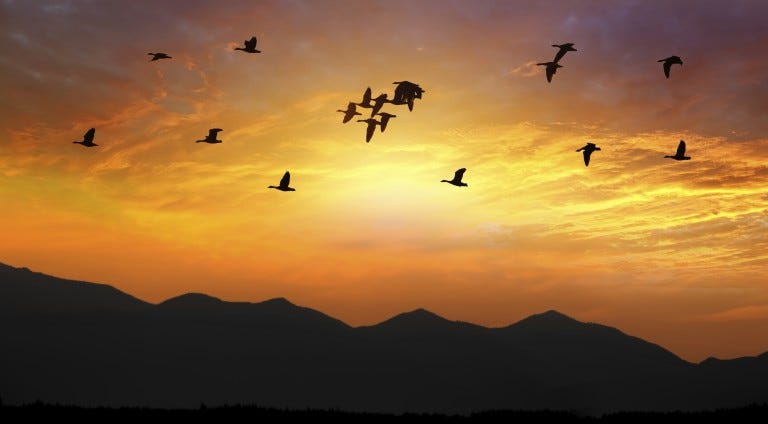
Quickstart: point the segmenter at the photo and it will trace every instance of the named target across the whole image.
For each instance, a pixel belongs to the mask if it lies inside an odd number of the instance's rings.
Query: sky
[[[156,303],[187,292],[203,292],[226,300],[254,302],[281,296],[355,325],[370,325],[411,309],[425,308],[450,319],[500,327],[552,308],[582,321],[607,324],[663,346],[687,360],[737,357],[768,352],[768,118],[768,1],[227,1],[0,1],[0,237],[0,262],[67,278],[110,284],[141,299]],[[381,110],[398,115],[366,144],[364,123],[340,121],[348,101],[360,101],[365,88],[392,96],[395,81],[414,81],[426,91],[411,112],[403,105],[387,105]],[[538,63],[550,61],[562,42],[576,43],[550,84]],[[586,168],[577,149],[589,141],[601,147]],[[683,58],[666,80],[658,60],[673,55]],[[232,49],[254,35],[262,54],[248,54]],[[464,166],[467,188],[440,183]],[[222,128],[220,144],[194,143],[214,127]],[[97,148],[71,144],[95,126]],[[296,192],[271,190],[289,169]],[[666,160],[685,139],[691,161]],[[150,62],[147,52],[166,52],[174,59]]]

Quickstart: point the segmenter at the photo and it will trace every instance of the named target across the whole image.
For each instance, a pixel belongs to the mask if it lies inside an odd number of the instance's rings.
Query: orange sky
[[[398,312],[423,307],[449,318],[501,326],[553,308],[579,319],[607,324],[661,345],[690,360],[758,354],[768,349],[768,193],[768,119],[768,54],[761,48],[768,40],[768,4],[760,1],[701,2],[693,9],[687,1],[604,2],[406,1],[142,2],[24,1],[0,0],[0,200],[5,218],[0,224],[0,262],[69,278],[107,283],[153,303],[189,291],[205,292],[229,300],[258,300],[283,296],[356,325],[376,323]],[[392,95],[393,81],[414,80],[427,91],[410,113],[405,106],[386,105],[383,110],[399,115],[366,145],[364,123],[342,124],[338,109],[361,98],[365,87]],[[567,54],[551,85],[535,63],[551,60],[556,50],[550,44],[571,41],[579,51]],[[675,54],[684,59],[667,81],[657,60]],[[577,150],[589,140],[602,147],[586,169]],[[248,55],[231,49],[254,34],[262,54]],[[665,158],[684,138],[692,161],[675,162]],[[97,147],[89,149],[70,143],[95,126]],[[220,145],[193,143],[213,127],[223,128]],[[438,182],[465,166],[466,189]],[[296,192],[268,190],[289,169]],[[148,51],[165,51],[175,59],[148,63]]]

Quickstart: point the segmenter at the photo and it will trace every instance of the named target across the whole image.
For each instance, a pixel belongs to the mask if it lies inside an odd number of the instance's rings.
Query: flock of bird
[[[361,103],[349,102],[346,109],[336,111],[344,114],[342,123],[346,123],[362,113],[358,112],[357,107],[371,109],[370,116],[366,119],[356,120],[367,124],[366,133],[366,143],[370,142],[377,125],[384,132],[390,120],[398,116],[381,110],[386,103],[397,105],[408,105],[409,112],[413,110],[415,100],[420,99],[425,91],[417,84],[407,81],[395,81],[396,86],[392,100],[388,98],[388,94],[383,93],[373,99],[371,87],[366,88]],[[558,68],[564,67],[558,62],[569,52],[578,50],[574,48],[574,43],[552,44],[558,49],[552,61],[548,62],[537,63],[537,66],[545,66],[545,72],[547,80],[550,84]],[[601,150],[595,143],[589,142],[575,152],[582,152],[585,166],[589,166],[592,153]],[[677,64],[682,66],[683,62],[679,56],[671,56],[661,60],[665,77],[669,78],[672,65]],[[692,159],[686,153],[686,141],[680,140],[675,154],[663,156],[679,161]],[[243,42],[243,47],[235,47],[234,50],[249,53],[262,53],[256,49],[257,38],[254,36]],[[220,128],[210,128],[208,135],[203,139],[195,141],[199,143],[219,144],[223,141],[218,139],[218,133],[224,130]],[[462,181],[466,168],[456,170],[452,179],[439,181],[465,188],[468,184]],[[283,191],[296,191],[290,186],[290,172],[286,171],[280,181],[279,185],[267,187]],[[91,128],[84,135],[82,141],[72,142],[87,147],[99,146],[94,142],[95,128]],[[173,58],[164,52],[148,53],[152,57],[149,61],[154,61]],[[376,120],[375,116],[380,116],[381,120]]]
[[[425,91],[417,84],[408,81],[394,82],[397,86],[392,100],[389,100],[387,94],[383,93],[372,99],[372,92],[370,87],[367,88],[360,103],[349,102],[346,110],[339,109],[337,112],[345,113],[341,123],[348,123],[355,115],[363,115],[357,111],[357,107],[368,108],[372,110],[368,119],[357,120],[357,122],[363,122],[367,124],[366,137],[366,142],[370,142],[375,130],[376,126],[380,125],[380,131],[384,132],[390,119],[398,116],[385,112],[379,112],[385,103],[389,103],[397,105],[407,104],[410,112],[413,110],[415,99],[420,99]],[[381,120],[377,121],[374,116],[381,116]]]

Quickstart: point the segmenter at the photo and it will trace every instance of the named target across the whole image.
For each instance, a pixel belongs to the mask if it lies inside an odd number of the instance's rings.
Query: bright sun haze
[[[768,2],[606,1],[340,1],[112,2],[2,0],[0,4],[0,172],[0,262],[63,277],[109,284],[154,303],[185,292],[202,292],[228,300],[257,301],[280,296],[356,325],[371,324],[420,306],[451,319],[499,327],[552,308],[578,319],[610,325],[661,345],[688,360],[753,355],[768,350],[768,141],[767,28]],[[366,88],[393,96],[396,81],[413,81],[426,90],[413,106],[386,104],[381,110],[398,115],[365,143],[367,109],[344,125],[338,110],[361,100]],[[558,43],[576,43],[549,84],[539,63],[552,60]],[[691,161],[670,161],[680,140],[686,140]],[[659,60],[673,55],[683,58],[666,79]],[[288,170],[295,193],[270,190]],[[587,168],[578,149],[589,142],[599,145]],[[96,128],[94,148],[74,144],[90,127]],[[440,183],[465,167],[464,188]],[[259,55],[233,50],[255,35]],[[221,144],[194,143],[218,127]],[[173,58],[150,62],[147,52],[165,52]]]

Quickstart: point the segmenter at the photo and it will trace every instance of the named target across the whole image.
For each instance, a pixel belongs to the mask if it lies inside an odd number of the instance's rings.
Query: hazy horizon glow
[[[228,300],[255,301],[281,296],[356,325],[376,323],[399,312],[423,307],[448,318],[495,326],[507,324],[553,308],[580,320],[607,324],[659,344],[688,360],[758,354],[768,350],[768,171],[768,62],[765,2],[609,1],[601,2],[409,1],[119,2],[1,0],[0,9],[0,201],[6,218],[0,222],[0,262],[67,278],[111,284],[141,299],[156,302],[187,292],[202,292]],[[363,123],[340,124],[347,101],[359,101],[366,87],[392,95],[394,82],[407,78],[427,90],[410,113],[405,106],[386,105],[383,110],[398,115],[366,145]],[[551,60],[559,42],[577,43],[549,85],[536,63]],[[672,54],[684,59],[667,81],[657,60]],[[601,147],[586,169],[577,150],[589,140]],[[292,194],[267,189],[288,169],[292,175]],[[231,50],[254,34],[262,54],[249,55]],[[193,143],[213,127],[223,128],[220,145]],[[438,182],[466,166],[465,189]],[[89,149],[71,143],[95,126],[97,147]],[[691,161],[669,161],[680,139],[686,140]],[[168,52],[174,59],[149,63],[146,52]]]

